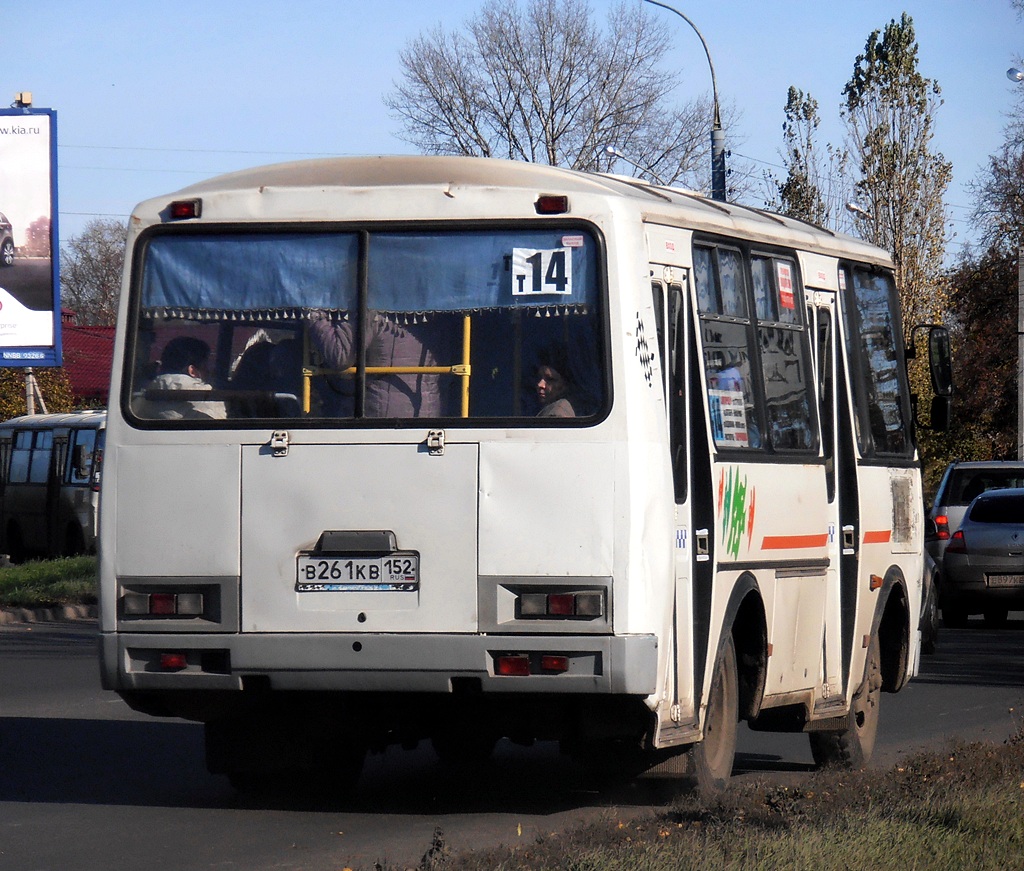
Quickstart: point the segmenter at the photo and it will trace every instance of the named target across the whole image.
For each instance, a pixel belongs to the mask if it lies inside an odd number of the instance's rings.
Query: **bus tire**
[[[879,635],[874,634],[869,645],[864,678],[853,697],[847,727],[841,730],[813,732],[809,733],[810,745],[813,758],[818,767],[834,766],[850,769],[858,769],[867,765],[872,755],[877,732],[882,681]]]
[[[20,527],[15,523],[11,523],[8,528],[6,537],[8,554],[13,563],[21,563],[25,560],[26,554]]]
[[[66,530],[64,539],[62,556],[69,557],[77,556],[85,552],[85,539],[84,534],[79,524],[74,522],[69,524]]]
[[[929,585],[923,612],[923,618],[921,622],[922,638],[921,647],[922,653],[929,655],[936,653],[940,625],[940,621],[938,600],[937,577],[933,577],[932,581]]]
[[[720,645],[713,670],[711,686],[703,731],[703,740],[690,748],[692,768],[698,792],[704,796],[711,796],[721,793],[728,787],[734,762],[739,718],[739,686],[735,647],[731,634],[727,634]]]

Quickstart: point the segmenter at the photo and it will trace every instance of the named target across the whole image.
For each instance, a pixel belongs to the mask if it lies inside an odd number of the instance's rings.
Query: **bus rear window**
[[[131,418],[152,425],[185,426],[303,418],[355,425],[386,419],[498,420],[512,418],[568,423],[595,419],[606,403],[602,300],[597,241],[585,231],[529,228],[455,232],[272,232],[153,235],[143,244],[132,353],[123,402]]]

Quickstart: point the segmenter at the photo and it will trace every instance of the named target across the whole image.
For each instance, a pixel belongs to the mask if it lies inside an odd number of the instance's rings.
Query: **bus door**
[[[693,468],[695,453],[689,447],[694,426],[703,432],[703,424],[692,421],[690,373],[696,372],[696,344],[692,334],[688,286],[689,270],[683,266],[683,254],[689,251],[691,233],[672,228],[651,225],[647,227],[651,261],[649,267],[665,390],[672,475],[671,485],[675,503],[673,645],[672,704],[668,719],[661,717],[657,745],[663,747],[692,740],[698,724],[697,708],[704,671],[710,615],[710,596],[713,566],[707,549],[713,518],[710,512],[710,460],[702,453],[698,470]],[[700,501],[709,516],[701,518],[694,495],[698,490],[706,495]],[[698,392],[695,408],[702,408]]]
[[[807,289],[808,323],[813,342],[822,451],[825,463],[829,541],[829,564],[826,577],[826,605],[822,647],[824,687],[817,708],[840,703],[845,699],[845,677],[848,673],[848,660],[853,628],[852,610],[855,606],[857,569],[856,556],[856,537],[853,531],[856,512],[856,478],[851,440],[840,440],[840,431],[849,430],[849,420],[839,422],[840,413],[848,419],[847,404],[836,395],[846,393],[844,388],[837,389],[837,367],[840,363],[836,345],[838,308],[835,292]]]
[[[445,443],[443,434],[430,444],[425,427],[375,445],[371,439],[315,439],[308,430],[277,431],[270,443],[243,444],[241,454],[241,538],[243,631],[405,631],[468,632],[477,630],[477,543],[478,445]]]

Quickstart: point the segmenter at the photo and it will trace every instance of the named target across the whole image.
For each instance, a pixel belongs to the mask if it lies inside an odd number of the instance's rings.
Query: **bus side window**
[[[840,274],[842,288],[847,289],[844,311],[847,327],[847,347],[850,355],[859,446],[865,456],[886,455],[910,458],[914,449],[910,433],[910,402],[905,363],[902,357],[902,337],[899,325],[898,300],[892,278],[889,274],[859,266],[844,265]]]
[[[663,285],[658,281],[652,281],[652,291],[659,357],[663,377],[667,377],[666,356],[665,319],[665,293]],[[668,386],[663,384],[663,390]]]
[[[813,379],[811,375],[807,330],[804,324],[802,303],[795,262],[790,258],[755,254],[751,259],[751,270],[758,317],[757,332],[764,389],[768,439],[773,448],[781,450],[816,450],[817,444],[814,417]]]
[[[687,497],[687,439],[685,359],[684,300],[682,284],[670,284],[668,290],[668,367],[670,430],[670,444],[673,472],[676,503],[684,502]]]
[[[14,434],[13,448],[11,454],[10,472],[8,480],[12,483],[26,483],[29,478],[29,469],[32,450],[32,439],[33,433],[29,431],[19,431]]]
[[[70,447],[69,461],[67,465],[66,480],[73,484],[86,484],[90,482],[92,471],[92,458],[95,445],[96,430],[86,429],[72,432],[69,443]]]
[[[35,433],[35,441],[32,449],[29,470],[29,483],[45,483],[49,476],[51,458],[53,447],[53,432],[48,430],[40,430]]]
[[[693,253],[695,282],[700,313],[700,330],[706,377],[706,386],[712,431],[716,447],[733,448],[760,448],[762,444],[751,362],[751,342],[752,324],[747,316],[746,295],[746,276],[740,252],[730,248],[695,246]]]

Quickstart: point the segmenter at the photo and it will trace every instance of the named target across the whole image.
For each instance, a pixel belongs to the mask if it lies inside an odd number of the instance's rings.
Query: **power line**
[[[296,152],[281,150],[274,151],[262,150],[207,149],[191,148],[178,148],[135,146],[80,145],[60,143],[57,151],[65,149],[99,150],[114,151],[134,151],[172,153],[221,154],[256,155],[277,155],[311,157],[326,157],[347,156],[343,153],[335,152]]]

